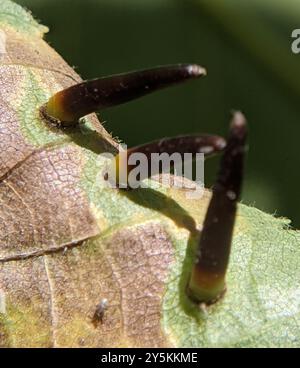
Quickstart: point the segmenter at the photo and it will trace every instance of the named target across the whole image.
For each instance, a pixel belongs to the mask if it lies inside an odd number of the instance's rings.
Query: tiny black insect
[[[104,298],[105,299],[101,299],[100,303],[96,306],[96,309],[93,316],[92,321],[95,327],[99,324],[99,321],[102,325],[105,312],[108,307],[108,300]]]

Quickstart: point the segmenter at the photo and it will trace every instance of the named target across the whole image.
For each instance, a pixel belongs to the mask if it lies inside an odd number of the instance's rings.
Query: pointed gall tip
[[[187,64],[187,69],[190,76],[196,78],[207,75],[207,73],[206,69],[196,64],[189,64],[188,66]]]
[[[220,152],[224,150],[226,146],[227,142],[226,141],[223,137],[217,137],[215,140],[214,144],[215,148],[216,151]]]
[[[243,113],[239,111],[233,111],[232,114],[233,115],[232,118],[231,122],[230,127],[231,132],[236,135],[244,135],[246,134],[247,126],[247,122],[245,117]]]

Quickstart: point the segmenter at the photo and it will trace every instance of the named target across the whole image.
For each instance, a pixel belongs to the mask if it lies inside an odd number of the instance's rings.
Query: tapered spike
[[[131,72],[127,74],[121,74],[102,78],[83,82],[59,92],[52,96],[46,104],[42,108],[42,113],[46,116],[67,125],[78,121],[78,119],[90,113],[98,111],[112,106],[116,106],[125,103],[161,89],[181,83],[190,79],[197,78],[206,74],[205,69],[197,65],[191,64],[179,64],[177,65],[165,66],[147,70]]]
[[[139,182],[146,178],[163,172],[162,166],[156,166],[157,171],[156,172],[153,163],[153,154],[160,154],[165,153],[171,156],[175,153],[181,154],[180,155],[182,162],[186,153],[191,153],[194,160],[197,153],[203,153],[205,157],[209,157],[224,150],[226,143],[225,139],[219,136],[213,135],[204,135],[181,136],[170,138],[163,138],[163,139],[129,149],[128,150],[117,155],[113,167],[113,172],[110,174],[115,174],[118,186],[130,188],[130,184],[128,181],[128,177],[131,171],[137,167],[137,164],[130,164],[130,159],[135,154],[143,154],[147,159],[148,164],[147,169],[144,174],[144,176],[140,175]],[[122,176],[122,170],[124,174]]]
[[[219,299],[225,291],[225,278],[228,265],[231,247],[233,230],[236,216],[237,202],[240,196],[242,184],[246,140],[247,132],[246,121],[241,112],[235,112],[232,121],[227,145],[221,161],[219,174],[213,189],[212,197],[206,215],[201,236],[196,255],[196,259],[192,271],[188,287],[188,293],[196,302],[209,304]]]

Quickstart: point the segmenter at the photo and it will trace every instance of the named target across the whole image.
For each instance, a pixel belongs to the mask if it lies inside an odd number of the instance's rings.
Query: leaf
[[[76,74],[41,38],[43,28],[18,6],[7,0],[1,0],[0,29],[5,33],[7,54],[0,56],[0,316],[0,345],[13,347],[82,346],[120,347],[125,346],[231,346],[299,346],[299,320],[300,234],[288,228],[288,221],[274,218],[255,209],[240,205],[227,281],[228,290],[223,300],[205,310],[194,304],[186,297],[185,289],[195,246],[210,196],[207,190],[199,201],[187,199],[185,191],[172,188],[146,189],[124,192],[108,188],[103,179],[103,171],[110,160],[100,153],[114,152],[116,144],[103,128],[94,115],[87,117],[79,129],[61,131],[49,126],[39,118],[39,108],[54,93],[81,80]],[[94,319],[100,302],[106,299],[108,304],[101,320]]]
[[[225,2],[221,0],[189,0],[196,10],[204,10],[224,27],[226,33],[232,35],[242,48],[246,49],[249,54],[262,64],[268,72],[276,77],[298,97],[300,93],[298,76],[298,63],[291,51],[291,42],[287,42],[287,37],[290,37],[293,29],[290,23],[291,15],[298,17],[299,7],[295,0],[289,0],[284,2],[267,0],[263,1],[241,2],[237,0],[229,0]],[[282,18],[288,17],[288,22],[287,32],[280,32],[273,26],[268,17],[262,18],[261,15],[263,10],[269,17],[275,12],[280,13]],[[255,32],[250,31],[255,23]],[[268,44],[268,52],[265,51]]]

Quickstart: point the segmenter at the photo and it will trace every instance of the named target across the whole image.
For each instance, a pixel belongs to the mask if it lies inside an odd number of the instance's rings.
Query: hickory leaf
[[[87,116],[79,128],[64,130],[46,124],[39,115],[39,109],[54,93],[79,81],[79,76],[41,38],[46,29],[36,23],[30,15],[9,0],[0,0],[0,29],[4,36],[6,53],[0,54],[0,346],[16,347],[82,346],[91,347],[162,347],[166,346],[187,347],[242,347],[265,346],[288,347],[299,346],[300,276],[300,233],[290,229],[288,220],[275,218],[254,208],[240,204],[235,230],[230,265],[227,277],[227,291],[223,299],[210,307],[202,308],[192,302],[185,294],[196,243],[199,238],[210,194],[207,190],[200,200],[188,200],[185,190],[163,187],[142,189],[127,192],[107,187],[101,174],[109,162],[102,152],[116,152],[116,143],[107,133],[94,115]],[[107,299],[107,308],[101,321],[94,321],[95,311],[100,301]]]

